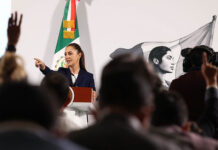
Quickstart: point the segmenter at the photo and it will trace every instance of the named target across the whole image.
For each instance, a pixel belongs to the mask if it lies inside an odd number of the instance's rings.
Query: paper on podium
[[[89,112],[91,110],[89,109],[93,107],[92,100],[92,88],[86,87],[70,87],[70,88],[72,95],[72,99],[69,105],[68,104],[68,108],[85,112]]]

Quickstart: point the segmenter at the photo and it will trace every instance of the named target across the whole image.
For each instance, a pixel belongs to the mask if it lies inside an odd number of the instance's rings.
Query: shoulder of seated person
[[[70,72],[69,68],[67,68],[59,67],[58,70],[58,72],[62,72],[65,73]]]
[[[60,67],[58,68],[59,72],[61,70],[68,70],[68,68]]]

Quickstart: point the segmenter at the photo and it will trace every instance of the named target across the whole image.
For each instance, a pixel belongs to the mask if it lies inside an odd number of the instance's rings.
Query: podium
[[[89,112],[90,108],[93,107],[92,100],[93,99],[92,96],[92,88],[86,87],[70,87],[70,89],[72,96],[71,102],[69,103],[68,108],[81,111],[85,112]]]

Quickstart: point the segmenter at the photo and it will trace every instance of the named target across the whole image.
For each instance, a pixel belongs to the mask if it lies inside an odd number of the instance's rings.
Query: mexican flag
[[[61,26],[57,43],[54,56],[52,65],[52,69],[56,70],[60,67],[65,67],[65,61],[64,57],[65,47],[71,43],[73,42],[79,44],[79,33],[77,17],[76,12],[78,4],[80,0],[67,0],[65,7],[64,13]]]
[[[212,45],[214,29],[216,20],[216,16],[213,16],[213,17],[212,21],[208,23],[191,33],[179,39],[168,42],[144,42],[140,43],[129,49],[121,48],[119,48],[110,54],[110,57],[113,58],[119,55],[125,54],[128,53],[135,53],[135,54],[143,56],[148,60],[148,58],[150,51],[154,48],[158,46],[165,46],[170,48],[172,52],[172,54],[176,63],[175,69],[173,73],[169,73],[167,77],[166,76],[167,80],[171,81],[177,77],[178,77],[183,74],[183,69],[182,65],[183,61],[184,58],[180,54],[182,49],[187,48],[192,48],[196,46],[203,45],[205,45],[211,47]]]

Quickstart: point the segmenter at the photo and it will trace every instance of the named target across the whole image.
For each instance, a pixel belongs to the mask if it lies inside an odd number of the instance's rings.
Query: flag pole
[[[214,33],[214,32],[216,21],[217,16],[215,15],[213,15],[212,20],[212,25],[211,29],[212,27],[211,32],[211,39],[209,44],[211,48],[212,46],[213,39]]]

